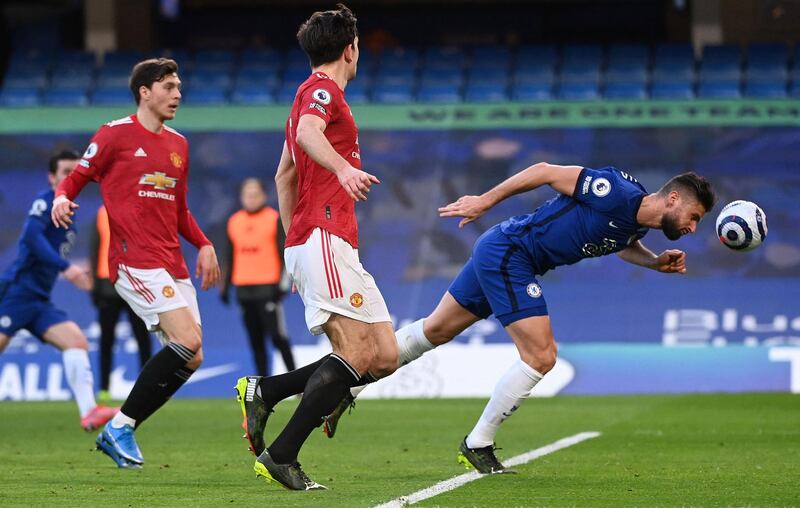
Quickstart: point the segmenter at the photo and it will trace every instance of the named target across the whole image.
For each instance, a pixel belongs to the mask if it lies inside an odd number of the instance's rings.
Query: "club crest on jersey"
[[[363,296],[359,293],[355,293],[350,296],[350,305],[356,308],[360,308],[362,306],[363,302]]]
[[[162,295],[167,298],[171,298],[175,296],[175,291],[173,287],[171,286],[164,286],[162,290]]]
[[[179,154],[175,153],[177,152],[174,152],[170,153],[170,160],[174,167],[177,168],[181,168],[181,167],[183,163],[182,159]]]
[[[331,94],[327,90],[323,89],[317,89],[313,91],[312,96],[315,100],[324,105],[328,105],[331,101]]]
[[[97,144],[98,143],[92,142],[86,149],[82,157],[84,159],[90,159],[96,155],[98,151],[99,148]]]
[[[609,194],[611,187],[610,183],[607,179],[603,178],[597,178],[592,182],[591,187],[593,193],[598,197],[603,197]]]
[[[0,327],[7,328],[11,327],[12,321],[10,317],[10,316],[5,315],[1,317],[0,318]]]
[[[157,171],[151,174],[146,174],[141,177],[139,184],[146,185],[151,185],[158,190],[163,190],[175,188],[178,179],[166,175],[165,173]]]
[[[542,289],[541,288],[538,284],[534,283],[530,283],[527,287],[526,290],[527,294],[532,298],[537,298],[541,297],[542,293]]]

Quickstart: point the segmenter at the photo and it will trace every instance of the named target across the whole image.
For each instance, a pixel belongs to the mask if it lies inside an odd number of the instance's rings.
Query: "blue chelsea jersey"
[[[74,224],[67,230],[55,226],[51,220],[51,208],[54,197],[54,190],[46,190],[37,195],[31,206],[18,243],[18,255],[14,262],[0,277],[0,281],[7,285],[6,296],[33,296],[48,299],[58,274],[69,266],[66,258],[74,245],[76,236]]]
[[[527,252],[533,261],[536,274],[540,275],[558,266],[574,264],[584,258],[600,256],[621,251],[644,236],[648,230],[637,223],[636,218],[642,199],[648,194],[643,186],[632,176],[613,167],[599,169],[583,168],[578,178],[576,188],[571,196],[561,194],[547,202],[530,214],[512,217],[500,224],[501,230],[511,239],[513,243]]]

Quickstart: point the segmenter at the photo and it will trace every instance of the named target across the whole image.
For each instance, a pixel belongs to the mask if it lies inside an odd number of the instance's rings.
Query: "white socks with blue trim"
[[[81,418],[85,417],[96,405],[94,393],[94,380],[89,358],[86,350],[79,348],[70,348],[62,351],[62,358],[65,370],[65,376],[68,384],[73,393]]]
[[[498,382],[489,401],[476,425],[466,439],[466,445],[470,448],[481,448],[492,445],[500,424],[513,414],[528,396],[535,385],[542,379],[543,375],[529,366],[520,359],[516,361]]]

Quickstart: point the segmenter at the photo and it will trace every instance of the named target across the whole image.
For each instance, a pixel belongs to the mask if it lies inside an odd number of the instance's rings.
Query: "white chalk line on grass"
[[[425,500],[443,493],[451,491],[468,483],[490,475],[483,475],[474,470],[438,483],[428,488],[392,500],[377,506],[374,508],[399,508]],[[571,436],[563,438],[549,444],[514,457],[504,462],[507,467],[511,467],[528,463],[541,457],[599,436],[601,432],[582,432]]]

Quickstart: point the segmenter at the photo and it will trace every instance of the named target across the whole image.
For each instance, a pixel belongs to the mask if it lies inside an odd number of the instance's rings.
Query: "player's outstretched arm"
[[[365,201],[370,188],[372,184],[377,184],[381,183],[375,176],[355,168],[337,153],[325,136],[324,132],[327,125],[325,121],[317,116],[310,114],[306,114],[301,116],[298,122],[296,137],[297,144],[316,162],[335,174],[343,188],[354,201]]]
[[[625,249],[617,253],[620,258],[630,263],[648,268],[664,273],[686,273],[686,269],[685,262],[686,254],[682,251],[675,249],[666,250],[658,255],[649,250],[641,241],[637,241]]]
[[[489,191],[479,196],[463,196],[456,201],[438,209],[441,217],[465,217],[459,224],[459,228],[476,220],[492,207],[510,196],[529,191],[544,185],[550,185],[553,189],[562,194],[571,195],[575,188],[580,172],[583,168],[579,166],[562,166],[540,162],[525,169],[507,179]]]

